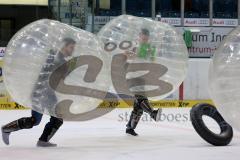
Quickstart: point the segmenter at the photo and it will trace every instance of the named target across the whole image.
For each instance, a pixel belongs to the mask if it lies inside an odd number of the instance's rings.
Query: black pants
[[[139,95],[135,95],[135,98],[133,106],[133,111],[131,113],[130,119],[128,123],[127,124],[127,128],[130,129],[135,129],[143,113],[144,112],[148,113],[151,116],[153,112],[153,110],[150,105],[148,98],[144,96]]]
[[[55,133],[63,123],[63,120],[62,119],[51,116],[50,121],[46,124],[43,132],[40,138],[39,139],[39,140],[44,141],[49,141]],[[32,110],[32,116],[33,122],[33,126],[35,126],[39,125],[42,119],[43,114],[40,113]]]

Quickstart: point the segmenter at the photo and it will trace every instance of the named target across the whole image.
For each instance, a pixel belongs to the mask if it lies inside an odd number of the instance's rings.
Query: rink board
[[[159,101],[152,101],[150,102],[153,107],[156,108],[190,108],[199,103],[208,103],[212,104],[214,103],[210,100],[161,100]],[[5,99],[0,99],[0,110],[17,110],[28,109],[28,108],[11,101],[9,102]],[[128,104],[123,101],[105,101],[99,106],[102,108],[130,108],[133,106],[131,105],[129,106]],[[129,103],[132,104],[131,100]]]

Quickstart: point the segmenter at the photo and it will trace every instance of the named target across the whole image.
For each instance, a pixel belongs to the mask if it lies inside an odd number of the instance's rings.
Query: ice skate
[[[51,143],[52,142],[47,142],[39,140],[40,141],[38,141],[36,146],[39,147],[57,147],[57,144]]]
[[[1,128],[2,135],[2,139],[4,143],[4,144],[9,145],[9,140],[10,132],[4,132],[3,128]]]
[[[133,130],[135,129],[131,129],[127,128],[126,130],[126,134],[134,136],[138,136],[138,134]]]

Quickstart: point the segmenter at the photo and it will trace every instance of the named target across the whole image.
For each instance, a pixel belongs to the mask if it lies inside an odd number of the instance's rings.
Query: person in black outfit
[[[154,121],[159,121],[160,119],[162,108],[155,110],[152,108],[146,95],[135,94],[134,97],[133,111],[131,112],[130,119],[126,126],[126,133],[132,135],[132,136],[136,136],[139,135],[135,132],[134,128],[135,129],[143,113],[144,112],[148,113],[152,119],[156,120]],[[148,29],[144,28],[142,28],[140,33],[139,36],[139,47],[138,47],[134,56],[132,56],[132,54],[130,54],[131,56],[130,57],[126,51],[126,53],[128,58],[139,57],[137,58],[148,59],[154,62],[155,58],[156,51],[155,47],[152,47],[149,41],[150,33]],[[146,80],[139,78],[138,77],[138,81],[141,81],[142,84],[144,84]],[[143,87],[142,85],[141,90],[145,90],[144,85]]]
[[[17,131],[23,129],[29,129],[40,124],[44,111],[48,110],[46,111],[53,113],[55,112],[50,110],[54,108],[53,107],[57,102],[57,98],[55,94],[55,91],[50,88],[48,81],[48,79],[53,70],[54,70],[66,62],[65,57],[71,56],[75,48],[76,41],[71,38],[64,38],[63,41],[63,46],[59,52],[51,50],[49,54],[45,63],[42,68],[39,76],[37,82],[34,87],[31,98],[32,98],[32,106],[33,110],[31,112],[31,117],[24,117],[9,123],[1,127],[3,142],[7,145],[9,145],[9,137],[12,132]],[[46,125],[43,132],[38,141],[37,144],[38,147],[55,147],[58,145],[48,142],[54,135],[63,123],[62,119],[51,116],[50,121]]]

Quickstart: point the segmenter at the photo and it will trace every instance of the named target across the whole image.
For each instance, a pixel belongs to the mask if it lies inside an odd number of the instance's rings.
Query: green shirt
[[[154,60],[156,55],[156,48],[151,46],[149,43],[144,43],[140,44],[140,45],[138,49],[138,54],[137,52],[138,57],[146,59],[149,57],[152,59],[150,60]]]

